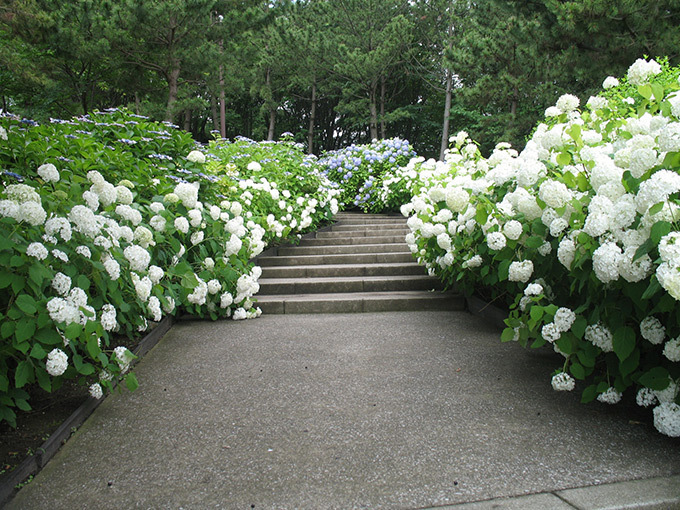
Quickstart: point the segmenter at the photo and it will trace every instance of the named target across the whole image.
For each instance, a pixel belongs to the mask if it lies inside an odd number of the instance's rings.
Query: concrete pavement
[[[393,509],[456,508],[680,508],[680,441],[657,434],[648,413],[632,405],[579,404],[579,393],[556,393],[550,387],[550,374],[562,361],[551,350],[528,351],[515,344],[500,344],[499,331],[482,319],[460,311],[302,315],[266,315],[253,321],[187,322],[177,323],[135,369],[142,386],[135,392],[111,394],[44,469],[7,506],[13,509],[141,508],[310,509],[386,508]]]

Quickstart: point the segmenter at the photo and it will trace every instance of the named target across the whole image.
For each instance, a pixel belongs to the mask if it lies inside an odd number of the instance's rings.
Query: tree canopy
[[[47,0],[7,0],[0,8],[0,108],[41,121],[54,117],[67,117],[113,106],[127,106],[139,114],[180,124],[202,142],[210,138],[212,130],[224,137],[245,136],[269,140],[289,131],[313,153],[389,136],[407,137],[421,154],[438,157],[451,131],[466,130],[488,151],[500,137],[520,148],[538,118],[564,91],[579,95],[585,101],[607,75],[621,75],[637,57],[667,56],[672,64],[678,64],[680,32],[680,8],[675,0],[572,1],[554,0],[417,0],[402,2],[395,0],[79,0],[58,3]]]

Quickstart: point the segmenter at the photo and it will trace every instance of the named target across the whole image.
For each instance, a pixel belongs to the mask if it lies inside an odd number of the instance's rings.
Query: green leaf
[[[506,259],[501,262],[498,267],[498,275],[499,281],[502,281],[507,280],[509,273],[509,269],[511,262],[509,259]]]
[[[554,342],[560,350],[566,354],[569,355],[573,354],[573,348],[574,350],[573,344],[570,338],[565,333],[559,339]]]
[[[581,398],[581,403],[587,403],[592,401],[596,398],[598,394],[597,388],[595,385],[591,385],[586,387],[582,393]]]
[[[7,287],[12,283],[13,275],[12,273],[2,271],[4,272],[0,272],[0,289],[6,288]]]
[[[526,240],[525,245],[529,248],[535,249],[541,246],[542,246],[545,241],[542,237],[538,236],[531,236]]]
[[[508,342],[513,340],[514,338],[514,329],[512,328],[505,328],[502,333],[501,336],[501,342]]]
[[[655,246],[658,245],[662,237],[663,237],[670,233],[672,229],[672,223],[665,221],[659,221],[652,226],[650,234],[650,238]]]
[[[102,352],[98,344],[98,338],[95,336],[90,336],[87,342],[87,348],[88,352],[93,359],[97,359],[98,355]]]
[[[44,370],[40,369],[36,369],[35,373],[38,383],[42,389],[48,392],[52,392],[52,385],[51,387],[52,380],[48,373]]]
[[[571,328],[572,333],[579,339],[583,338],[585,330],[587,326],[587,321],[584,317],[580,316],[575,319],[575,320]]]
[[[625,377],[632,373],[639,366],[640,354],[640,350],[634,350],[630,356],[620,363],[619,368],[622,377]]]
[[[95,369],[93,365],[89,363],[82,363],[77,369],[78,372],[83,375],[92,375],[95,371]]]
[[[37,311],[37,306],[35,301],[33,297],[27,294],[22,294],[17,297],[15,302],[19,309],[25,313],[29,315],[34,315]]]
[[[7,392],[9,387],[9,380],[5,375],[1,374],[0,375],[0,392]]]
[[[65,328],[64,334],[69,340],[74,340],[78,338],[82,332],[83,328],[81,324],[77,323],[71,323]]]
[[[2,336],[2,338],[8,338],[12,335],[13,335],[15,331],[16,323],[12,321],[4,321],[0,327],[0,336]]]
[[[16,369],[15,374],[15,384],[16,388],[20,388],[33,380],[34,371],[32,365],[29,361],[25,360],[19,363]]]
[[[664,96],[664,88],[662,84],[658,83],[652,83],[651,85],[651,89],[653,94],[656,101],[660,102],[663,100]]]
[[[642,85],[638,85],[637,89],[640,95],[646,99],[649,100],[651,99],[653,93],[652,88],[649,84],[646,84]]]
[[[15,399],[15,403],[18,408],[23,411],[30,411],[31,407],[26,400],[20,399]]]
[[[652,215],[656,214],[662,210],[665,202],[659,202],[651,206],[648,210],[648,215]]]
[[[574,361],[569,365],[569,370],[573,376],[577,379],[581,380],[585,379],[586,375],[586,372],[583,366],[579,363],[575,361]]]
[[[45,351],[39,343],[35,343],[32,348],[30,353],[30,357],[40,360],[44,359],[47,355]]]
[[[594,368],[596,361],[596,357],[592,353],[581,350],[577,351],[577,355],[579,362],[585,367]]]
[[[636,345],[636,335],[634,330],[629,327],[626,326],[619,328],[614,332],[613,339],[613,349],[621,362],[625,360],[633,351]]]
[[[481,203],[480,202],[477,206],[475,218],[477,222],[481,225],[482,225],[486,224],[488,217],[488,213],[485,204]]]
[[[139,384],[137,379],[134,373],[130,372],[131,373],[128,373],[125,379],[126,384],[127,388],[131,391],[134,391],[138,388]]]
[[[10,262],[10,266],[13,267],[19,267],[23,266],[25,262],[23,258],[21,256],[15,255],[11,257]]]
[[[638,382],[644,386],[654,390],[662,390],[668,387],[670,383],[670,377],[668,371],[663,367],[657,366],[644,373],[639,379]]]
[[[30,339],[36,331],[36,325],[34,321],[27,318],[19,320],[16,324],[16,328],[15,333],[16,339],[20,342]]]
[[[658,292],[662,290],[662,287],[659,282],[655,275],[652,275],[650,279],[649,285],[640,298],[643,300],[648,300]]]
[[[570,164],[572,160],[572,157],[570,153],[566,151],[563,151],[557,155],[556,160],[559,165],[566,166]]]
[[[542,318],[544,314],[544,308],[540,306],[536,305],[531,307],[530,311],[530,315],[532,319],[536,322],[537,322]]]

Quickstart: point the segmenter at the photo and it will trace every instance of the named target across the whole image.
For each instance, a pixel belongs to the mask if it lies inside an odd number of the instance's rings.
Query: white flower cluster
[[[559,391],[572,391],[575,387],[575,380],[570,375],[565,372],[560,372],[552,377],[551,384],[554,390]]]
[[[46,370],[48,374],[54,377],[60,376],[67,370],[68,366],[68,356],[61,349],[55,348],[48,355],[46,365]]]
[[[623,394],[612,387],[609,387],[606,391],[598,395],[597,400],[603,403],[611,404],[615,404],[621,401],[622,395]]]
[[[192,150],[194,151],[190,151],[188,155],[186,156],[188,160],[192,162],[201,164],[205,163],[206,159],[205,155],[200,151],[196,150]]]

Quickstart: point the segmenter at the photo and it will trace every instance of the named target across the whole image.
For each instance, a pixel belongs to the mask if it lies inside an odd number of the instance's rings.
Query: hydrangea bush
[[[554,390],[569,391],[582,386],[582,400],[616,404],[627,391],[635,393],[638,405],[652,407],[656,429],[669,436],[680,436],[680,404],[678,394],[680,375],[680,124],[680,69],[652,60],[635,61],[624,79],[606,78],[603,93],[589,99],[581,109],[578,97],[565,94],[550,108],[521,153],[500,142],[489,158],[483,158],[464,132],[454,138],[445,162],[417,161],[396,176],[415,192],[412,200],[402,208],[412,232],[406,237],[412,252],[434,274],[468,294],[483,287],[489,297],[510,309],[502,341],[514,340],[537,349],[548,344],[565,359],[555,371],[551,381]]]
[[[49,392],[68,378],[78,378],[97,399],[123,377],[130,390],[138,385],[130,366],[135,356],[118,341],[147,330],[149,320],[158,322],[163,315],[177,313],[177,309],[199,317],[245,319],[260,315],[253,301],[261,270],[250,262],[271,240],[297,235],[337,213],[337,190],[305,157],[299,147],[284,143],[262,146],[254,143],[213,142],[207,149],[196,146],[189,135],[170,125],[153,123],[124,111],[108,110],[68,121],[56,120],[44,125],[8,116],[0,119],[0,260],[3,270],[0,274],[0,340],[0,420],[16,423],[16,409],[29,410],[27,386],[34,384]],[[276,165],[269,165],[262,156],[265,151],[280,157]]]
[[[398,210],[398,207],[410,198],[409,194],[400,193],[397,188],[392,189],[392,193],[385,193],[383,189],[383,179],[391,177],[391,173],[397,168],[406,164],[416,154],[408,141],[397,138],[377,140],[365,145],[352,145],[337,151],[326,152],[318,161],[324,168],[324,174],[332,181],[338,184],[343,189],[339,199],[342,206],[357,207],[366,212],[376,213],[388,210]]]

